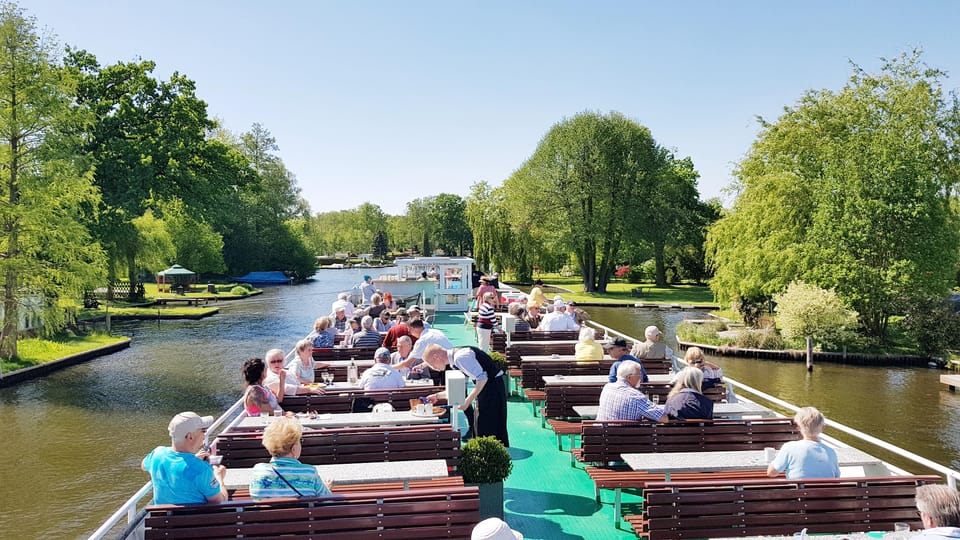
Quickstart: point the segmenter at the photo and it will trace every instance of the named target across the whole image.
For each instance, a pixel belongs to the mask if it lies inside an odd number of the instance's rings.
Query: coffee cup
[[[903,522],[895,522],[894,525],[894,531],[899,532],[906,532],[910,531],[910,527],[909,523]]]
[[[273,410],[273,415],[279,417],[279,416],[283,416],[284,413],[282,409],[278,408]]]
[[[222,462],[223,456],[221,455],[210,455],[209,457],[208,455],[208,460],[211,465],[214,466],[220,465]]]
[[[764,455],[766,463],[771,463],[775,459],[777,452],[776,448],[770,447],[766,447],[764,450]]]
[[[417,413],[418,414],[425,415],[430,413],[431,409],[430,405],[421,403],[422,404],[418,404],[416,409]]]

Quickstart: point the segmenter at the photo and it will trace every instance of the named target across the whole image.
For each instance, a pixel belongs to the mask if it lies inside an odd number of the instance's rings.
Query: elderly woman
[[[580,330],[578,343],[575,346],[575,359],[578,361],[598,361],[604,359],[604,353],[602,345],[595,340],[596,336],[596,331],[592,328],[588,327],[584,327]]]
[[[372,305],[367,310],[366,314],[373,318],[378,318],[383,311],[387,309],[387,307],[383,302],[382,296],[378,293],[372,295],[371,300]]]
[[[262,443],[272,457],[269,463],[258,463],[252,468],[249,489],[252,499],[256,501],[269,498],[292,497],[313,497],[331,495],[329,486],[323,482],[314,466],[302,464],[298,459],[302,450],[302,427],[295,418],[284,417],[277,419],[266,428],[263,435]]]
[[[816,478],[836,478],[840,476],[838,458],[835,451],[820,441],[820,436],[825,424],[825,417],[815,407],[803,407],[795,414],[794,420],[801,432],[802,439],[785,443],[781,448],[774,459],[768,466],[767,474],[773,477],[785,471],[787,479]]]
[[[275,395],[262,385],[267,373],[266,366],[263,360],[259,358],[251,358],[244,361],[241,371],[245,385],[244,398],[245,410],[249,416],[258,416],[262,412],[270,413],[281,408]]]
[[[296,350],[297,360],[291,363],[287,369],[288,373],[287,378],[288,381],[296,381],[300,384],[310,384],[315,382],[315,369],[318,367],[323,368],[328,366],[325,364],[316,364],[313,358],[313,342],[309,338],[305,338],[296,343]]]
[[[333,348],[336,334],[336,329],[334,328],[330,317],[321,317],[315,320],[312,332],[306,337],[312,341],[313,348]]]
[[[392,320],[392,316],[390,312],[386,310],[381,312],[379,317],[374,320],[374,329],[379,333],[385,333],[389,331],[396,323]]]
[[[282,403],[284,395],[310,394],[321,394],[325,392],[320,388],[311,386],[309,387],[299,383],[295,378],[292,378],[284,368],[284,352],[280,349],[270,349],[265,356],[265,360],[269,370],[263,382],[263,383],[274,395],[279,403]]]
[[[665,411],[672,420],[713,419],[713,402],[702,394],[701,388],[703,380],[703,374],[700,370],[693,367],[687,367],[680,371],[674,386],[668,395],[665,405]]]
[[[508,305],[508,313],[516,317],[516,321],[514,331],[528,331],[532,329],[526,320],[527,314],[524,303],[517,302],[513,302]]]

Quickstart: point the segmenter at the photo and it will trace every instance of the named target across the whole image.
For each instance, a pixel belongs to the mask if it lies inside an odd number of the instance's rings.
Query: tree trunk
[[[128,300],[133,301],[135,297],[135,285],[137,277],[137,271],[135,259],[135,253],[131,252],[127,254],[127,270],[129,283],[130,285],[128,295]]]
[[[18,223],[16,217],[11,217],[9,222],[5,224],[5,231],[7,235],[7,250],[6,255],[9,265],[5,273],[4,294],[3,303],[4,307],[2,336],[0,336],[0,357],[7,358],[13,358],[17,356],[17,342],[19,330],[18,294],[18,277],[15,262],[19,257]],[[19,144],[18,137],[13,137],[9,140],[11,153],[10,174],[8,188],[9,203],[11,208],[16,208],[19,203],[19,194],[17,181]]]
[[[665,244],[661,241],[654,242],[655,266],[655,282],[657,287],[667,287],[665,260]]]

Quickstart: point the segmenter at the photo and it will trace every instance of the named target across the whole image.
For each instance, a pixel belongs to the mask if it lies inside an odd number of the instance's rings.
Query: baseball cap
[[[605,348],[614,348],[612,347],[628,348],[627,341],[623,338],[615,338],[610,342],[606,344]]]
[[[202,428],[209,428],[215,419],[211,416],[200,417],[197,413],[188,411],[189,412],[182,412],[173,417],[169,424],[168,429],[171,438],[175,440],[181,440],[188,434]]]
[[[391,354],[390,350],[386,347],[379,347],[376,351],[374,355],[374,359],[385,358],[390,358]]]
[[[646,328],[644,333],[646,337],[652,337],[656,336],[661,335],[661,332],[657,326],[651,325]]]
[[[523,540],[523,535],[520,533],[511,529],[508,524],[498,518],[492,517],[479,522],[474,528],[471,535],[471,540]]]
[[[418,305],[414,304],[415,305],[410,306],[407,310],[408,313],[414,311],[420,311],[420,307]]]
[[[563,298],[556,298],[553,303],[554,307],[557,308],[561,308],[566,306],[564,305],[566,305],[562,299]]]

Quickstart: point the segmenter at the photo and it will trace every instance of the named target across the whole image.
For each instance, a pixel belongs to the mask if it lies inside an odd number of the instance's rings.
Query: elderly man
[[[333,322],[333,326],[338,333],[343,333],[347,331],[350,318],[346,314],[346,308],[340,307],[335,309],[332,316]]]
[[[922,532],[914,537],[920,539],[960,539],[960,495],[955,489],[945,485],[929,485],[917,486],[916,493],[916,506],[924,528]]]
[[[638,420],[645,418],[657,422],[666,422],[669,418],[664,413],[664,408],[653,404],[636,386],[640,383],[642,377],[640,365],[635,362],[622,362],[617,371],[617,382],[606,384],[601,393],[599,401],[599,408],[596,420]]]
[[[351,338],[351,347],[376,347],[381,346],[382,338],[378,332],[373,328],[374,324],[373,319],[370,315],[365,315],[361,321],[362,330],[353,334]]]
[[[331,304],[331,313],[336,313],[338,310],[343,309],[345,313],[345,317],[348,318],[353,316],[355,308],[354,304],[350,302],[348,293],[342,292],[338,295],[338,299]]]
[[[477,405],[474,427],[476,436],[494,436],[508,447],[506,391],[503,381],[503,372],[495,362],[486,353],[475,347],[447,348],[437,344],[430,344],[425,351],[423,359],[434,371],[442,372],[449,366],[461,371],[474,382],[474,387],[459,408],[469,414],[469,407],[476,401]],[[445,391],[427,396],[433,404],[439,399],[447,397]]]
[[[173,417],[167,428],[172,442],[170,447],[163,446],[155,448],[142,461],[142,469],[150,474],[153,485],[155,504],[176,504],[217,503],[228,500],[228,495],[224,482],[226,468],[220,465],[212,466],[206,461],[210,452],[203,449],[205,441],[205,431],[213,422],[213,416],[202,417],[193,412],[182,412]]]
[[[359,381],[359,386],[365,390],[397,389],[405,387],[405,382],[401,374],[391,367],[391,355],[390,350],[384,347],[379,347],[375,353],[374,358],[375,363],[374,366],[364,371]]]
[[[540,305],[532,301],[527,303],[527,314],[525,318],[526,321],[529,325],[531,330],[538,330],[542,319],[540,311]]]
[[[405,367],[399,369],[397,366],[406,360],[412,351],[413,345],[413,341],[409,335],[402,335],[397,340],[397,351],[391,354],[391,363],[398,372],[405,378],[410,373],[410,369]]]
[[[410,321],[419,320],[423,321],[424,330],[428,330],[432,327],[429,323],[424,320],[424,313],[418,305],[413,305],[408,308],[408,314]]]
[[[579,331],[580,328],[573,318],[567,315],[566,310],[566,303],[561,299],[555,299],[553,305],[553,311],[544,316],[541,320],[537,330],[544,331]]]
[[[409,318],[406,309],[400,308],[396,313],[397,320],[395,325],[389,329],[383,339],[382,346],[392,349],[399,346],[399,338],[405,336],[409,336],[409,325],[408,327]]]
[[[634,345],[631,354],[635,357],[642,360],[646,359],[655,360],[670,359],[673,364],[673,371],[678,373],[679,369],[677,361],[672,350],[662,342],[662,333],[656,325],[647,326],[644,333],[646,341]]]
[[[617,371],[620,365],[624,362],[631,361],[640,365],[641,377],[641,382],[649,382],[648,376],[644,369],[640,360],[628,353],[628,346],[625,338],[616,338],[606,346],[607,352],[611,358],[615,360],[614,364],[611,367],[609,374],[609,382],[613,383],[617,381]]]
[[[421,363],[428,345],[437,344],[448,349],[453,348],[453,344],[441,331],[434,329],[426,329],[422,320],[412,320],[409,324],[410,337],[415,340],[412,350],[406,360],[394,367],[399,369],[412,368],[414,372],[420,372],[420,378],[432,378],[435,384],[444,385],[442,371],[436,372],[431,369],[425,369]]]

